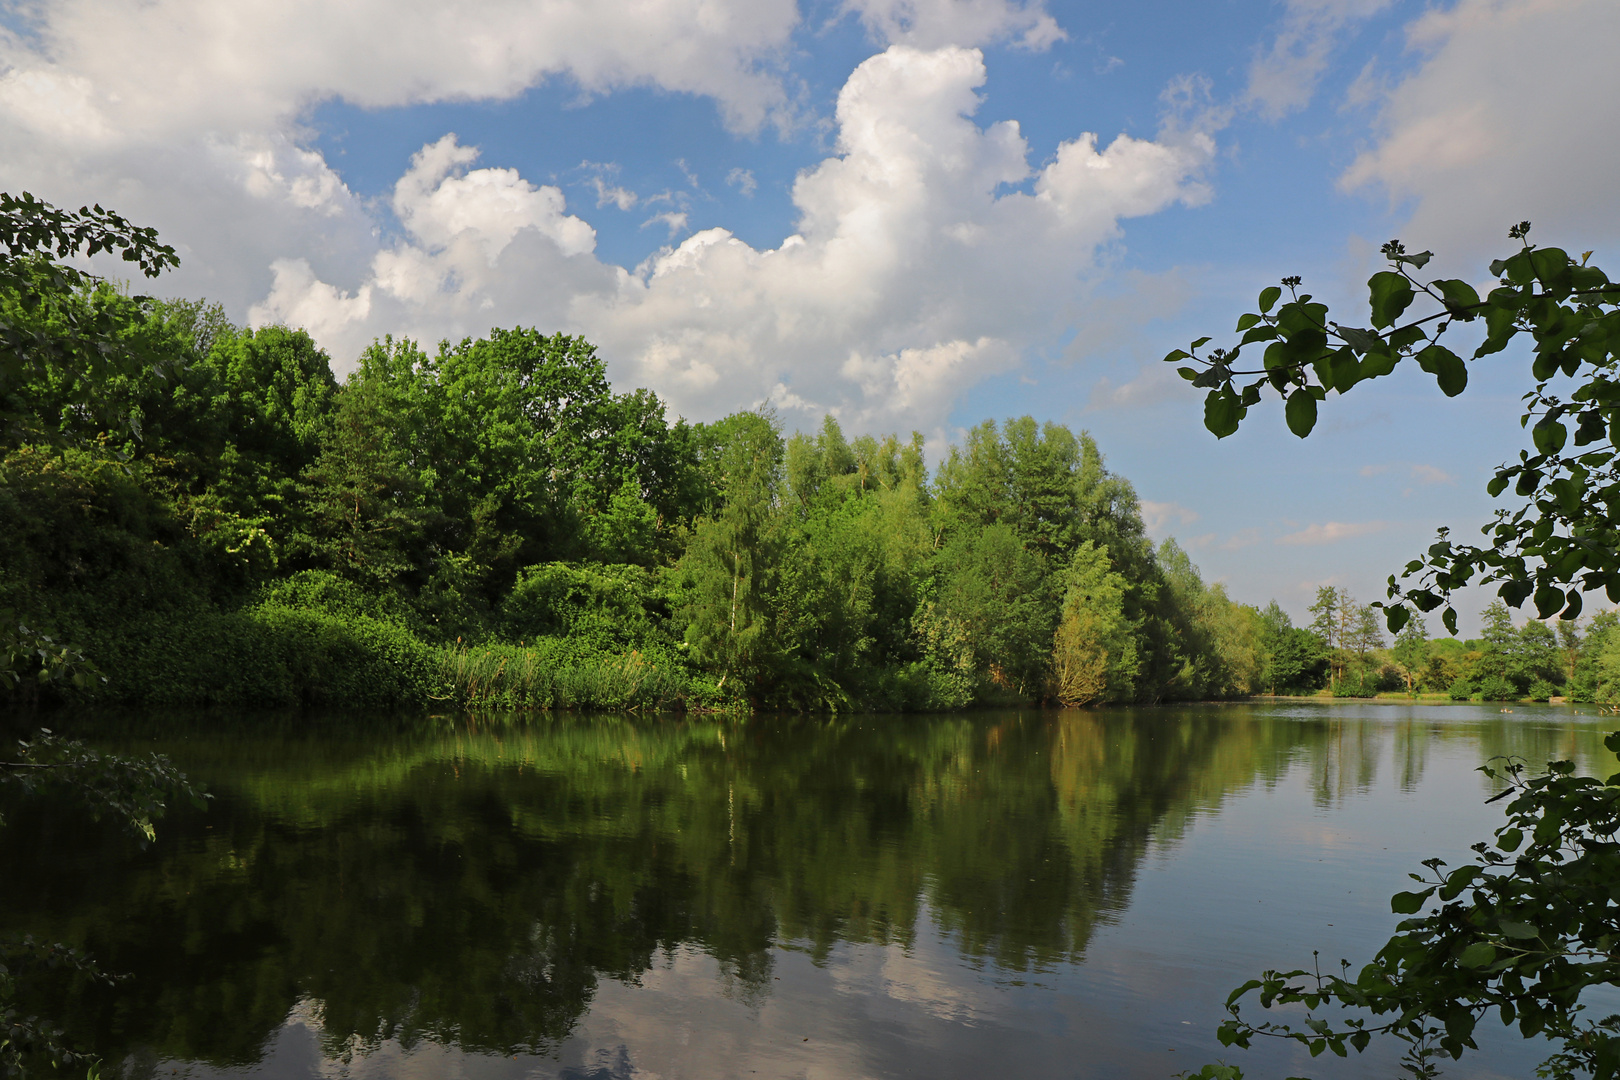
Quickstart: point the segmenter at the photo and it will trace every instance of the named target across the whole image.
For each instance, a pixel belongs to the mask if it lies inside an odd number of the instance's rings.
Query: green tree
[[[69,403],[99,412],[107,405],[106,386],[115,374],[129,375],[153,365],[155,359],[126,338],[131,317],[150,303],[145,297],[125,297],[114,290],[94,288],[101,280],[61,259],[114,252],[149,278],[180,264],[173,247],[159,243],[155,230],[135,226],[117,214],[97,206],[67,212],[24,193],[18,196],[0,191],[0,447],[14,445],[29,437],[51,434],[39,421],[37,396],[41,384],[61,386]],[[126,427],[131,421],[127,413],[111,422]]]
[[[1052,671],[1055,698],[1065,705],[1083,705],[1098,701],[1132,701],[1140,668],[1136,639],[1125,611],[1126,581],[1113,569],[1105,551],[1088,540],[1074,555],[1060,579],[1065,591],[1063,605],[1054,640]]]
[[[1392,657],[1406,682],[1409,693],[1414,693],[1418,682],[1424,678],[1430,659],[1429,637],[1425,621],[1420,617],[1410,620],[1397,635],[1392,650]]]
[[[1452,592],[1468,584],[1496,584],[1500,599],[1514,608],[1533,598],[1539,618],[1579,616],[1583,592],[1601,589],[1620,602],[1620,541],[1610,508],[1620,501],[1620,461],[1612,432],[1620,431],[1620,383],[1612,378],[1620,352],[1620,287],[1584,257],[1529,245],[1527,221],[1509,231],[1522,248],[1489,268],[1498,283],[1483,300],[1464,279],[1421,280],[1415,276],[1432,258],[1392,241],[1382,249],[1391,266],[1369,279],[1370,330],[1330,320],[1327,306],[1298,291],[1298,277],[1261,291],[1257,311],[1238,318],[1239,344],[1196,357],[1208,337],[1167,356],[1193,384],[1206,388],[1205,425],[1219,438],[1232,433],[1268,390],[1284,398],[1287,425],[1300,438],[1311,434],[1320,403],[1414,359],[1452,397],[1467,388],[1467,363],[1439,341],[1455,323],[1484,323],[1476,360],[1508,348],[1523,335],[1532,340],[1532,389],[1523,419],[1534,446],[1497,470],[1486,490],[1498,498],[1511,486],[1524,503],[1498,512],[1481,547],[1454,542],[1447,529],[1389,585],[1388,626],[1398,632],[1412,614],[1442,608],[1442,622],[1456,634]],[[1414,1075],[1433,1075],[1433,1046],[1456,1058],[1473,1047],[1472,1030],[1487,1009],[1561,1045],[1542,1070],[1551,1077],[1620,1073],[1620,1021],[1582,1022],[1580,997],[1590,987],[1620,983],[1611,948],[1620,933],[1611,894],[1616,873],[1620,778],[1581,777],[1564,761],[1551,765],[1546,776],[1523,781],[1521,764],[1486,770],[1512,784],[1515,797],[1495,845],[1476,844],[1477,861],[1449,872],[1435,859],[1423,890],[1394,897],[1395,913],[1416,916],[1432,897],[1442,905],[1428,916],[1408,919],[1360,974],[1269,973],[1233,992],[1223,1043],[1245,1045],[1260,1033],[1296,1039],[1316,1053],[1364,1048],[1377,1033],[1409,1040]],[[1262,1005],[1343,1005],[1392,1019],[1374,1026],[1352,1018],[1339,1027],[1309,1014],[1303,1026],[1249,1024],[1237,1011],[1242,996],[1259,989]],[[1498,665],[1512,620],[1488,614],[1487,655]],[[1251,343],[1264,349],[1260,368],[1240,369],[1239,354]],[[1420,297],[1426,313],[1401,321]],[[1608,744],[1620,751],[1620,732]]]

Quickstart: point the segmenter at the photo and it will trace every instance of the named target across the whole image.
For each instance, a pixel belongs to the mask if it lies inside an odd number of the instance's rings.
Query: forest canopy
[[[671,417],[651,391],[615,392],[592,345],[580,338],[515,327],[427,351],[407,339],[375,342],[343,383],[304,330],[233,326],[216,305],[138,297],[84,277],[29,305],[10,293],[6,317],[39,340],[94,318],[120,354],[148,360],[91,371],[51,355],[14,370],[0,472],[0,608],[25,614],[117,676],[61,692],[87,699],[148,703],[475,703],[504,706],[944,709],[992,701],[1125,702],[1244,696],[1266,682],[1262,618],[1206,582],[1173,540],[1156,548],[1146,535],[1134,492],[1087,435],[1025,417],[976,427],[929,472],[920,435],[849,438],[831,415],[813,433],[787,436],[769,407],[702,424]]]

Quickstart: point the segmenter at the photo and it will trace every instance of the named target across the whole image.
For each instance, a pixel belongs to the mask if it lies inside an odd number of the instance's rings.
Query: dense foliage
[[[1090,436],[1025,418],[977,426],[929,475],[920,436],[848,439],[830,415],[815,434],[786,437],[768,409],[697,424],[671,419],[651,392],[615,393],[593,348],[582,339],[517,328],[424,351],[411,341],[379,340],[342,384],[308,334],[288,327],[234,327],[215,306],[132,297],[84,275],[56,280],[38,251],[31,301],[7,278],[0,300],[41,341],[64,340],[93,322],[106,355],[148,360],[100,368],[23,342],[0,456],[0,606],[52,627],[114,676],[60,692],[78,699],[153,704],[388,704],[450,701],[491,706],[734,707],[943,709],[984,701],[1147,701],[1244,695],[1276,682],[1266,620],[1206,583],[1181,549],[1148,541],[1130,484],[1108,470]]]
[[[1498,284],[1484,300],[1461,278],[1421,282],[1414,274],[1432,258],[1392,241],[1382,249],[1392,266],[1368,280],[1371,330],[1340,325],[1291,278],[1261,292],[1257,311],[1238,318],[1239,345],[1196,358],[1207,337],[1167,356],[1196,385],[1208,387],[1204,423],[1219,438],[1233,432],[1267,387],[1284,397],[1287,425],[1303,439],[1314,427],[1319,402],[1414,359],[1452,397],[1467,388],[1467,364],[1438,340],[1456,323],[1484,323],[1475,359],[1502,351],[1523,334],[1533,342],[1529,403],[1520,425],[1531,430],[1534,450],[1499,468],[1487,488],[1497,498],[1512,484],[1523,504],[1498,511],[1484,547],[1454,543],[1445,529],[1424,555],[1389,580],[1387,623],[1410,682],[1426,660],[1447,676],[1445,655],[1421,648],[1426,629],[1411,614],[1444,607],[1441,621],[1456,634],[1451,592],[1470,583],[1499,583],[1482,640],[1449,688],[1453,695],[1490,697],[1545,696],[1562,680],[1573,696],[1612,696],[1613,613],[1593,619],[1583,642],[1576,625],[1585,592],[1601,589],[1620,602],[1620,538],[1614,523],[1620,499],[1620,382],[1620,288],[1584,257],[1529,245],[1527,221],[1509,231],[1522,249],[1489,267]],[[1544,776],[1527,776],[1523,760],[1485,765],[1485,772],[1508,783],[1508,820],[1491,843],[1475,844],[1476,861],[1447,873],[1443,859],[1429,859],[1421,891],[1396,894],[1391,910],[1411,917],[1360,972],[1270,971],[1232,992],[1222,1043],[1245,1046],[1262,1034],[1296,1040],[1315,1054],[1364,1049],[1378,1034],[1403,1039],[1410,1046],[1406,1068],[1413,1076],[1438,1076],[1437,1056],[1462,1057],[1480,1020],[1491,1013],[1529,1037],[1546,1035],[1559,1049],[1537,1072],[1547,1077],[1620,1076],[1620,1016],[1585,1021],[1586,990],[1620,984],[1613,953],[1620,934],[1615,885],[1620,867],[1620,776],[1579,776],[1572,761],[1551,761]],[[1338,646],[1367,642],[1379,629],[1329,593],[1318,600],[1319,621],[1340,631]],[[1257,990],[1262,1007],[1305,1005],[1304,1021],[1254,1023],[1241,1015],[1242,998]],[[1508,609],[1533,598],[1539,618],[1562,617],[1557,632],[1535,619],[1516,629]],[[1260,370],[1235,368],[1244,345],[1266,343]],[[1231,1080],[1242,1075],[1236,1066],[1208,1065],[1196,1076]],[[1404,323],[1399,320],[1421,295],[1435,311]],[[1327,1006],[1348,1010],[1338,1022],[1315,1014]],[[1234,379],[1259,376],[1240,390]],[[1620,752],[1620,732],[1606,745]],[[1286,288],[1291,299],[1272,313]]]

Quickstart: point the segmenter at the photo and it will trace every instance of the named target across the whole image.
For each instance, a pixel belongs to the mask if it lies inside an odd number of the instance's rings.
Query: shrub
[[[1497,676],[1488,676],[1479,681],[1477,693],[1479,698],[1484,701],[1515,701],[1520,699],[1522,695],[1518,687],[1505,677]]]
[[[1378,676],[1360,672],[1346,674],[1333,688],[1333,697],[1356,698],[1372,698],[1378,693]]]
[[[1449,699],[1457,701],[1466,701],[1472,699],[1478,691],[1476,684],[1470,680],[1458,677],[1447,689]]]
[[[1533,700],[1544,702],[1559,694],[1559,688],[1546,680],[1538,678],[1530,685],[1527,696]]]

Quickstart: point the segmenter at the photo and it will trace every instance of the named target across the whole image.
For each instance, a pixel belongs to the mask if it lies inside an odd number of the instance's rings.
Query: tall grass
[[[564,639],[544,639],[532,644],[458,645],[441,649],[439,671],[440,699],[477,710],[508,709],[595,709],[611,711],[654,711],[725,708],[727,704],[711,678],[694,672],[671,656],[638,651],[616,654],[597,652]]]

